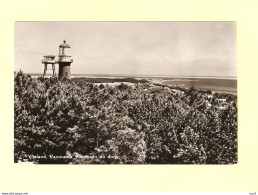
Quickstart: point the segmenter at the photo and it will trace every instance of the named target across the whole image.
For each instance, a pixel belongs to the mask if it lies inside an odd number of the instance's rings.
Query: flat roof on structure
[[[48,57],[53,58],[57,56],[55,55],[46,55],[42,57]]]

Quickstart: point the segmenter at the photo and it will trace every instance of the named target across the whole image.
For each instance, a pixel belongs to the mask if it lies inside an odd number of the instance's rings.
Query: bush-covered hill
[[[98,85],[81,80],[73,81],[48,78],[33,78],[18,71],[14,77],[15,82],[14,91],[14,158],[15,162],[22,162],[27,161],[37,163],[81,163],[85,164],[92,163],[117,164],[229,164],[237,162],[237,101],[236,96],[224,94],[214,94],[193,89],[170,88],[163,86],[158,86],[148,83],[140,83],[130,86],[122,83],[116,86]]]

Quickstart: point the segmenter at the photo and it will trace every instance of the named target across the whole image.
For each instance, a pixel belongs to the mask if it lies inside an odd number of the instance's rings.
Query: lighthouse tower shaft
[[[59,71],[58,76],[60,79],[64,78],[71,79],[71,64],[73,61],[73,60],[69,54],[69,50],[71,47],[64,41],[59,47],[59,56],[57,62],[59,65]]]

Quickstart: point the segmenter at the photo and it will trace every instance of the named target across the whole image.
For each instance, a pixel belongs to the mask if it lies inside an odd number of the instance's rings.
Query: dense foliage
[[[14,91],[14,130],[14,156],[15,162],[26,161],[37,163],[71,163],[140,164],[228,164],[237,162],[237,111],[236,96],[226,94],[222,95],[210,92],[201,92],[193,88],[189,89],[180,89],[171,87],[157,86],[150,83],[140,83],[132,85],[122,84],[114,86],[90,83],[82,80],[73,81],[48,78],[33,78],[18,71],[14,77],[15,82]]]

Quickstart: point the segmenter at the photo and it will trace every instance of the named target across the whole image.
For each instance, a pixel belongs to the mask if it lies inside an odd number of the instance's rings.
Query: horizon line
[[[199,77],[208,78],[226,78],[237,79],[237,76],[216,76],[198,75],[197,76],[191,75],[157,75],[139,74],[113,74],[95,73],[72,73],[71,76],[104,76],[114,76],[118,77],[120,76],[137,77],[135,76],[142,77],[182,77],[201,78]],[[42,73],[25,72],[23,72],[26,74],[44,74]],[[51,75],[51,73],[50,73],[46,75]],[[16,72],[18,72],[17,70]]]

